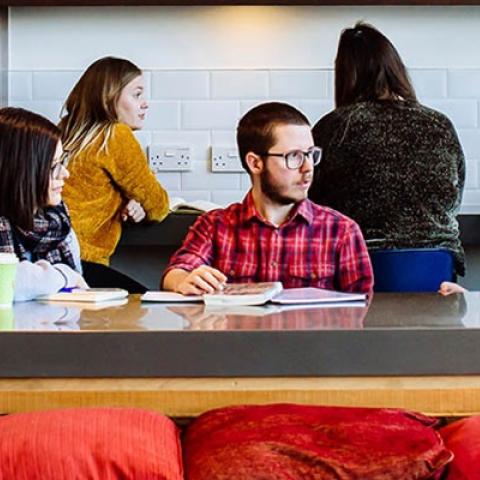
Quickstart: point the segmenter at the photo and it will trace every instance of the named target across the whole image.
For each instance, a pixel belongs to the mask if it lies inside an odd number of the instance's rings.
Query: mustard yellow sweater
[[[153,173],[149,168],[145,154],[130,128],[124,124],[118,123],[114,128],[107,147],[107,153],[99,151],[104,138],[99,138],[93,145],[73,158],[69,164],[70,177],[66,182],[63,192],[64,198],[68,206],[73,226],[79,240],[82,260],[108,265],[110,257],[113,253],[120,239],[122,225],[121,210],[130,199],[136,200],[144,207],[148,221],[162,221],[168,213],[169,205],[168,195],[156,179]]]

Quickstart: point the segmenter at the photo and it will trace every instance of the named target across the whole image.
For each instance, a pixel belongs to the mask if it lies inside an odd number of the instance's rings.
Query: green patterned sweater
[[[322,160],[315,171],[314,181],[309,194],[313,201],[333,208],[353,218],[360,226],[370,249],[388,248],[445,247],[455,254],[457,274],[464,275],[464,253],[459,238],[457,217],[465,181],[465,159],[456,133],[449,119],[442,114],[415,102],[389,101],[361,102],[334,110],[319,120],[313,129],[315,144],[323,148]]]

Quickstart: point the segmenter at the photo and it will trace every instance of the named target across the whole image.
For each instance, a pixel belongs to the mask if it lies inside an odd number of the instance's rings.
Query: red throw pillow
[[[225,408],[209,411],[198,418],[188,427],[183,445],[184,453],[184,465],[187,480],[209,480],[222,479],[249,480],[253,479],[272,480],[314,479],[329,480],[358,479],[367,480],[411,480],[439,478],[445,464],[451,460],[452,454],[444,446],[441,438],[432,427],[437,420],[416,413],[394,409],[377,409],[305,406],[285,404],[262,406],[245,406]]]
[[[459,420],[444,427],[439,430],[440,435],[442,436],[446,445],[454,454],[454,460],[449,464],[445,480],[480,480],[480,416],[471,417]]]
[[[86,408],[82,409],[66,409],[8,415],[0,418],[0,480],[57,480],[62,479],[81,480],[116,480],[120,479],[151,480],[181,480],[183,476],[178,429],[169,418],[156,412],[138,409],[116,408]]]

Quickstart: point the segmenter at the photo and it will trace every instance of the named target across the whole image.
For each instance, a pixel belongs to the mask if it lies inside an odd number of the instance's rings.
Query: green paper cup
[[[13,312],[14,312],[13,308],[0,308],[0,331],[8,331],[13,330],[14,326],[14,316]]]
[[[14,284],[18,260],[15,254],[11,253],[0,253],[0,309],[8,308],[12,307],[14,295]]]

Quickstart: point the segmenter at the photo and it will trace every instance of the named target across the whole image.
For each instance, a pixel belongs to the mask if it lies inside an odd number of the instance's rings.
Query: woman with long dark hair
[[[309,195],[312,200],[340,211],[354,219],[360,226],[370,249],[444,247],[455,255],[456,273],[464,275],[464,253],[459,239],[458,214],[465,181],[465,165],[463,152],[453,126],[446,116],[419,103],[405,67],[395,47],[382,33],[370,25],[359,23],[355,27],[344,30],[341,35],[335,62],[335,110],[323,117],[313,128],[314,142],[323,149],[322,159],[315,171],[315,177]]]
[[[62,188],[69,175],[67,168],[68,157],[64,155],[60,138],[60,130],[48,120],[34,113],[18,108],[2,108],[0,112],[0,252],[16,254],[19,260],[15,282],[15,300],[29,300],[39,296],[58,292],[61,288],[88,287],[81,274],[79,245],[70,223],[69,215],[62,201]]]

